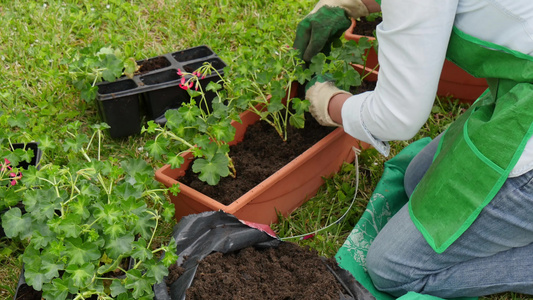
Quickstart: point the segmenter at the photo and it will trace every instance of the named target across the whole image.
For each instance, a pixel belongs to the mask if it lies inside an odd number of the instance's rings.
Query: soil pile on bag
[[[332,259],[325,259],[319,256],[316,251],[304,248],[293,243],[285,242],[276,247],[261,249],[250,247],[226,254],[216,252],[204,258],[199,264],[192,286],[187,289],[187,299],[245,299],[249,300],[280,299],[339,299],[340,293],[345,293],[343,288],[332,273],[328,269],[326,263],[333,269],[338,268],[336,261]],[[175,266],[170,268],[167,282],[168,286],[183,272],[182,268]]]

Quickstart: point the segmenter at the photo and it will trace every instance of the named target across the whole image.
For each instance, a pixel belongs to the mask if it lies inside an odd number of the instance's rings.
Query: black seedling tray
[[[162,55],[137,62],[140,67],[140,73],[132,78],[123,77],[113,82],[103,82],[98,84],[98,92],[97,97],[98,107],[102,120],[110,126],[109,132],[111,137],[120,138],[138,134],[145,118],[149,120],[164,120],[164,114],[167,110],[180,107],[183,102],[189,101],[190,97],[186,90],[180,89],[181,77],[178,73],[178,69],[188,72],[193,72],[206,62],[210,63],[223,76],[223,69],[226,65],[208,46],[204,45]],[[214,73],[199,81],[203,88],[211,81],[218,81],[220,78],[218,74]],[[143,72],[143,64],[154,64],[158,67]],[[207,100],[211,101],[216,94],[209,91],[206,95]]]

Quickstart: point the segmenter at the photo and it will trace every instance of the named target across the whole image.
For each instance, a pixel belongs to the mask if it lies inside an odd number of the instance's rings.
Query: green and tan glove
[[[342,124],[339,124],[333,121],[330,116],[328,110],[330,99],[337,94],[344,94],[353,95],[350,93],[339,89],[335,85],[331,75],[326,74],[324,75],[318,75],[312,78],[306,86],[306,99],[310,101],[309,111],[319,124],[326,126],[342,127]]]
[[[369,14],[367,7],[361,0],[320,0],[311,12],[297,25],[296,36],[293,47],[299,50],[301,58],[308,63],[316,54],[322,52],[328,54],[333,40],[337,39],[348,29],[351,24],[349,17],[356,19]]]

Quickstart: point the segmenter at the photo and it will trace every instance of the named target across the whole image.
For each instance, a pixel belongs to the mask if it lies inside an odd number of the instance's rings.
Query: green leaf
[[[196,124],[196,123],[198,119],[201,115],[201,109],[196,106],[183,106],[178,109],[178,111],[183,123],[186,126],[190,126]]]
[[[210,91],[215,92],[221,89],[222,89],[222,85],[219,84],[219,83],[212,81],[211,81],[207,84],[206,89],[206,91]]]
[[[294,98],[292,99],[291,100],[291,104],[294,111],[298,114],[305,113],[303,112],[308,112],[310,104],[310,101],[308,100],[302,100],[298,98]]]
[[[56,232],[59,234],[62,234],[66,237],[70,237],[75,238],[79,236],[81,232],[82,228],[81,229],[79,217],[73,214],[68,214],[63,219],[59,219],[59,221],[57,224]]]
[[[146,213],[146,212],[142,214],[134,224],[134,228],[132,229],[135,234],[139,234],[144,238],[149,238],[151,237],[153,228],[155,228],[156,224],[156,220],[155,220],[153,215]]]
[[[39,139],[39,148],[44,152],[46,152],[48,150],[52,150],[56,148],[56,141],[55,141],[48,135],[41,135]]]
[[[122,280],[113,280],[110,286],[111,294],[112,297],[116,297],[121,294],[128,292],[122,283]]]
[[[205,182],[206,182],[210,185],[216,185],[219,181],[221,177],[227,177],[230,173],[228,165],[229,161],[225,155],[221,153],[217,153],[211,158],[199,158],[194,161],[192,168],[193,172],[200,173],[198,178]]]
[[[161,214],[162,217],[165,222],[170,222],[173,220],[175,213],[175,207],[173,203],[165,202],[163,202],[163,210]]]
[[[311,65],[310,63],[309,69],[312,73],[317,74],[322,74],[322,70],[324,66],[326,58],[325,54],[321,53],[316,54],[311,60]]]
[[[167,163],[171,165],[171,168],[178,168],[183,164],[185,160],[184,157],[178,154],[176,155],[169,156]]]
[[[164,277],[168,275],[168,267],[166,267],[161,263],[154,261],[156,260],[151,260],[146,263],[147,270],[146,275],[150,277],[155,278],[155,281],[159,283],[163,281]]]
[[[126,229],[125,224],[116,222],[118,223],[115,223],[107,224],[104,229],[104,231],[105,235],[112,239],[119,237],[126,233]]]
[[[149,166],[147,162],[144,159],[140,158],[130,158],[121,162],[121,166],[127,176],[133,177],[138,174],[142,174],[148,176],[153,176],[154,172],[151,166]]]
[[[59,270],[63,270],[64,266],[62,263],[58,263],[58,257],[55,256],[49,253],[47,253],[41,257],[42,266],[41,267],[41,271],[44,275],[47,281],[47,282],[55,278],[59,277]]]
[[[114,81],[122,75],[124,64],[121,59],[117,58],[114,54],[107,54],[102,62],[102,66],[106,69],[102,72],[102,77],[105,81],[109,81],[110,82]]]
[[[97,245],[93,243],[89,242],[83,243],[81,238],[72,238],[65,240],[65,249],[63,255],[67,258],[68,262],[68,266],[82,265],[99,259],[102,255],[99,250]]]
[[[177,250],[177,245],[175,239],[174,240],[173,236],[169,242],[168,246],[164,247],[162,247],[165,252],[164,256],[161,260],[162,262],[167,268],[174,264],[175,264],[178,259]]]
[[[304,128],[305,124],[305,118],[303,113],[301,114],[295,114],[290,116],[289,121],[291,125],[292,126],[296,128]]]
[[[47,300],[51,299],[58,300],[65,300],[70,292],[75,294],[76,290],[70,288],[72,284],[70,279],[66,280],[62,278],[56,278],[50,283],[52,284],[47,284],[43,286],[43,298],[47,299]]]
[[[42,224],[38,224],[37,227],[39,228],[33,228],[33,231],[31,239],[30,246],[31,246],[37,249],[43,249],[48,246],[48,244],[57,238],[55,234],[51,232],[49,228],[45,226],[39,226]]]
[[[32,222],[31,218],[29,214],[24,214],[23,217],[21,211],[18,207],[14,207],[2,215],[1,219],[4,230],[7,237],[10,238],[18,237],[22,239],[27,237],[31,234],[30,231]]]
[[[98,86],[91,86],[81,90],[81,95],[80,93],[81,98],[89,102],[97,98],[98,90]]]
[[[120,222],[119,218],[123,217],[124,212],[120,207],[118,203],[112,203],[110,204],[106,204],[102,207],[101,205],[97,205],[97,209],[95,210],[94,215],[97,218],[105,220],[108,224],[112,224],[118,222]]]
[[[146,150],[147,149],[151,156],[152,156],[157,160],[158,160],[165,154],[167,150],[166,150],[169,144],[168,140],[162,137],[160,137],[157,139],[148,141],[145,146]]]
[[[142,238],[137,241],[133,242],[133,251],[131,255],[134,258],[142,261],[146,261],[152,259],[153,255],[152,251],[146,248],[147,244],[146,239]]]
[[[89,141],[88,137],[84,134],[78,134],[74,137],[65,139],[63,145],[63,149],[66,153],[67,152],[71,151],[78,152],[84,148],[84,144],[85,146]]]
[[[68,266],[65,270],[68,274],[67,279],[72,281],[72,286],[79,288],[77,289],[82,289],[90,285],[92,277],[95,273],[95,265],[88,263],[86,263],[80,266],[76,265],[72,265]]]
[[[133,248],[133,244],[134,238],[132,235],[126,235],[116,238],[110,239],[106,239],[106,244],[105,246],[107,255],[111,258],[114,259],[118,258],[121,254],[126,256],[130,254]]]
[[[80,195],[74,200],[70,203],[69,207],[72,214],[77,216],[78,217],[80,221],[85,220],[89,217],[90,217],[90,213],[88,209],[88,207],[90,207],[91,202],[91,198],[86,195],[81,194],[83,195]]]
[[[177,184],[173,184],[169,189],[170,193],[175,196],[177,196],[180,192],[180,190],[179,183],[175,183]]]
[[[47,282],[47,281],[44,274],[40,271],[41,264],[39,260],[38,264],[36,261],[30,265],[26,264],[25,266],[24,273],[25,279],[28,285],[32,286],[34,289],[39,291],[43,289],[42,288],[43,284]]]
[[[128,76],[129,78],[133,78],[134,73],[136,72],[139,67],[136,62],[133,58],[129,58],[124,61],[124,74]]]
[[[139,298],[145,295],[153,296],[152,283],[143,276],[140,270],[135,269],[131,269],[126,272],[125,288],[133,290],[132,294],[135,298]]]
[[[236,132],[236,128],[232,126],[231,125],[231,121],[228,119],[225,120],[219,123],[215,124],[210,127],[210,130],[217,141],[229,142],[233,140]]]

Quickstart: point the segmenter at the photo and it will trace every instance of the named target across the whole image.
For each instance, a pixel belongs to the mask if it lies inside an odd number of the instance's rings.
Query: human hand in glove
[[[300,51],[300,56],[304,61],[308,62],[317,54],[321,52],[328,53],[333,40],[338,38],[348,29],[351,24],[349,17],[356,19],[369,14],[367,6],[360,0],[320,0],[311,12],[297,25],[296,36],[293,47]]]
[[[318,75],[312,78],[306,86],[306,99],[310,101],[309,113],[317,120],[318,123],[324,126],[333,126],[340,127],[343,125],[334,121],[331,117],[329,111],[330,99],[341,94],[344,95],[342,101],[353,95],[336,87],[333,79],[329,73],[324,75]],[[343,101],[338,104],[335,109],[339,116]]]

